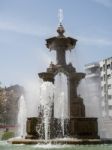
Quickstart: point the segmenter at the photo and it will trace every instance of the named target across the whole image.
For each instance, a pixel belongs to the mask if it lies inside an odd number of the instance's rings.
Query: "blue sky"
[[[22,85],[30,80],[37,78],[38,72],[44,71],[49,64],[52,59],[54,59],[53,54],[55,55],[55,53],[50,53],[48,49],[45,46],[45,39],[50,37],[56,35],[56,31],[58,24],[58,9],[62,8],[64,12],[64,17],[63,24],[66,30],[66,35],[71,36],[78,39],[77,45],[75,50],[73,50],[70,57],[77,69],[77,71],[83,71],[85,64],[97,61],[112,56],[112,0],[0,0],[0,80],[3,85],[10,85],[18,83]]]

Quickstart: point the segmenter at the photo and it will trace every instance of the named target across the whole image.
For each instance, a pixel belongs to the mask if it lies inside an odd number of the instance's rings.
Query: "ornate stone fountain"
[[[68,102],[69,118],[64,120],[64,126],[66,126],[65,131],[64,131],[66,136],[68,136],[72,138],[85,139],[98,139],[98,131],[97,118],[89,118],[85,117],[85,107],[83,103],[83,99],[79,96],[77,94],[77,87],[81,79],[85,78],[85,74],[76,72],[76,68],[74,67],[73,67],[72,63],[67,64],[65,56],[67,51],[70,51],[75,48],[76,43],[77,41],[78,40],[70,37],[66,37],[64,34],[65,31],[63,26],[60,22],[60,24],[57,30],[58,35],[54,37],[47,39],[46,40],[46,47],[52,51],[52,50],[56,51],[56,64],[51,63],[49,67],[47,68],[46,72],[43,72],[38,74],[40,78],[44,81],[48,81],[54,83],[55,83],[55,76],[60,72],[66,75],[67,79],[68,93]],[[32,117],[34,118],[28,118],[27,123],[27,134],[26,138],[29,139],[44,139],[44,133],[42,135],[38,134],[38,129],[40,128],[40,124],[42,126],[42,121],[43,115],[41,109],[38,118]],[[58,138],[62,138],[63,137],[61,129],[61,124],[60,126],[59,121],[60,119],[55,118],[54,115],[54,106],[52,106],[52,116],[50,120],[50,139]],[[42,128],[40,133],[44,132]]]
[[[63,26],[62,23],[63,16],[62,15],[62,10],[60,10],[60,22],[59,26],[57,30],[58,35],[57,36],[46,39],[46,46],[51,52],[53,49],[56,53],[56,64],[51,63],[47,69],[46,72],[42,72],[38,74],[40,78],[45,82],[43,83],[50,83],[55,84],[55,79],[57,74],[61,74],[60,73],[65,75],[67,79],[67,90],[68,106],[67,104],[68,110],[68,116],[64,121],[63,123],[64,127],[64,136],[61,124],[61,118],[59,118],[55,117],[54,113],[55,103],[53,102],[51,106],[51,115],[49,121],[49,128],[48,135],[49,133],[49,137],[46,142],[45,135],[45,127],[44,129],[45,124],[46,123],[42,121],[45,119],[43,108],[43,107],[40,103],[40,105],[38,109],[39,113],[38,117],[33,117],[27,118],[26,126],[26,130],[27,134],[25,138],[15,139],[17,138],[7,141],[13,144],[44,144],[48,143],[55,144],[94,144],[111,143],[110,141],[106,141],[100,140],[99,136],[98,135],[98,129],[97,118],[89,118],[85,116],[85,107],[83,101],[81,97],[77,95],[77,88],[79,83],[85,76],[85,74],[83,73],[76,72],[76,68],[74,67],[73,67],[72,63],[67,64],[66,61],[66,52],[74,49],[76,45],[77,39],[75,39],[71,37],[67,37],[64,35],[65,31]]]

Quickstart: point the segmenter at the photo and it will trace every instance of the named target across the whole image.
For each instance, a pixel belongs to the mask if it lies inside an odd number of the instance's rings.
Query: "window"
[[[108,99],[111,99],[112,97],[112,95],[108,95]]]
[[[107,69],[110,69],[110,64],[108,64],[107,67]]]
[[[101,77],[101,82],[103,79],[103,77]]]
[[[111,74],[108,74],[107,77],[109,80],[111,78]]]
[[[108,89],[111,89],[111,84],[108,84]]]
[[[106,102],[106,93],[104,96]]]
[[[105,73],[103,77],[104,81],[105,81],[106,78]]]
[[[100,69],[101,72],[103,70],[101,66]]]
[[[112,61],[111,63],[111,71],[112,69]]]
[[[101,86],[101,90],[103,90],[103,86]]]
[[[103,65],[103,71],[105,71],[105,65]]]
[[[106,92],[106,84],[104,84],[104,92]]]
[[[112,105],[109,105],[108,108],[111,109],[112,109]]]

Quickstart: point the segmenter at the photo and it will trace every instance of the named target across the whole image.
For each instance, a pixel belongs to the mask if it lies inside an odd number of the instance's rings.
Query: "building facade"
[[[103,117],[107,117],[112,118],[112,57],[107,59],[100,61],[99,65],[100,63],[101,83],[101,93],[102,99],[101,97],[102,115]]]
[[[112,57],[99,61],[98,63],[94,63],[85,65],[86,79],[86,83],[87,89],[89,89],[90,90],[86,93],[89,93],[89,98],[87,94],[85,99],[86,99],[90,106],[88,106],[89,110],[87,110],[92,112],[94,116],[98,117],[100,134],[101,138],[112,138]],[[95,110],[96,113],[94,113],[94,111],[91,110]]]

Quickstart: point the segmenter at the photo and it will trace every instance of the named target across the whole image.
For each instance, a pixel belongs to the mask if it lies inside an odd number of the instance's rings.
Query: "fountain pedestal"
[[[27,136],[26,135],[25,139],[38,139],[40,135],[39,134],[37,131],[37,130],[36,128],[38,123],[38,127],[41,123],[41,119],[36,117],[29,117],[31,118],[27,118],[26,128]]]

